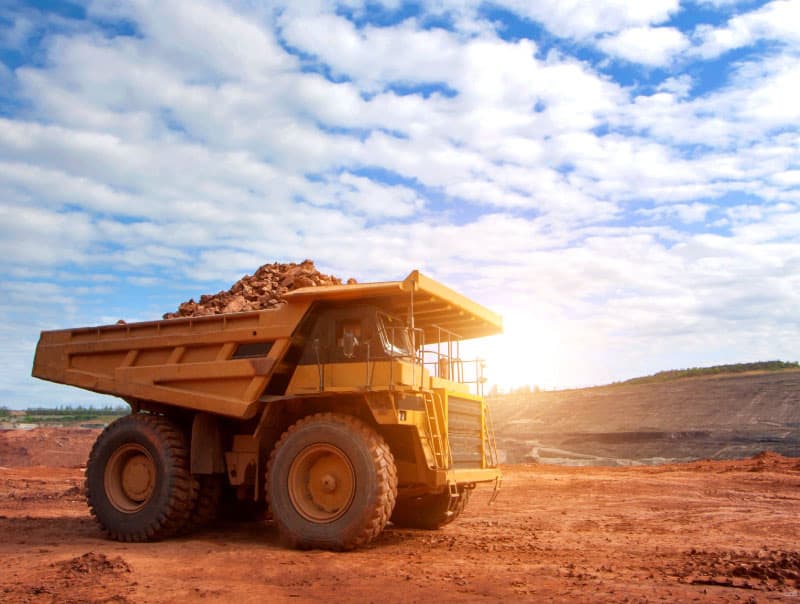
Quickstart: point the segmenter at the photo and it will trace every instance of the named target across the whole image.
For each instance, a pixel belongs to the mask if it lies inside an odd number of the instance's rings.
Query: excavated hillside
[[[764,450],[775,451],[787,456],[800,457],[800,370],[770,373],[743,374],[688,378],[661,383],[630,385],[623,384],[583,389],[497,396],[490,399],[498,438],[498,446],[509,462],[538,461],[550,463],[618,465],[713,458],[730,459],[746,457]]]

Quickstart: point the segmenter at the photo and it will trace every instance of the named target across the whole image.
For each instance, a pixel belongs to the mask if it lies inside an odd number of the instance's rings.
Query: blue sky
[[[507,334],[483,343],[491,382],[507,388],[527,384],[552,388],[599,384],[671,368],[773,359],[798,360],[800,283],[800,1],[672,0],[594,0],[382,2],[157,1],[9,2],[0,7],[0,280],[0,406],[106,402],[77,390],[35,381],[28,376],[39,330],[156,318],[188,298],[219,291],[266,262],[314,259],[321,271],[361,281],[400,279],[417,267],[505,315]]]

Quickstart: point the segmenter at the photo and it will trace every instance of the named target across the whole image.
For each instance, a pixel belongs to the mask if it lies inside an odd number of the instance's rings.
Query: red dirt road
[[[570,468],[540,465],[506,466],[504,486],[495,505],[487,505],[491,488],[477,489],[461,519],[437,532],[401,530],[390,527],[368,548],[348,553],[285,550],[279,545],[276,529],[263,523],[227,521],[212,529],[160,543],[128,544],[106,540],[90,516],[82,496],[82,469],[74,467],[8,465],[0,468],[0,601],[17,602],[279,602],[352,601],[364,602],[497,601],[614,602],[800,602],[800,460],[765,454],[747,460],[630,468]],[[20,450],[26,437],[16,434],[13,446]],[[0,433],[0,440],[9,445],[10,433]]]

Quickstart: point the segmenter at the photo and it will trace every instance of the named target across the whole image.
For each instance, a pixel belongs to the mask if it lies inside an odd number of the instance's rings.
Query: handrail
[[[427,348],[425,341],[425,331],[419,328],[383,324],[382,327],[383,337],[389,341],[384,342],[384,348],[391,359],[410,359],[412,363],[412,383],[417,383],[417,365],[422,370],[427,369],[430,375],[473,386],[476,395],[483,397],[485,380],[484,374],[485,360],[478,358],[467,360],[462,359],[460,350],[461,338],[456,334],[444,328],[436,326],[439,335],[433,348]],[[395,345],[396,342],[401,342],[403,338],[397,336],[404,331],[415,348],[415,352],[402,350]],[[419,386],[423,388],[428,387],[424,382],[424,371],[419,371]]]

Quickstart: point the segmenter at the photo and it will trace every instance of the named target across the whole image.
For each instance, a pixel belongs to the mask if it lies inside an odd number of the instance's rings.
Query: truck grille
[[[483,459],[482,450],[482,422],[481,418],[482,402],[450,396],[448,396],[448,435],[453,461],[453,468],[481,468]]]

